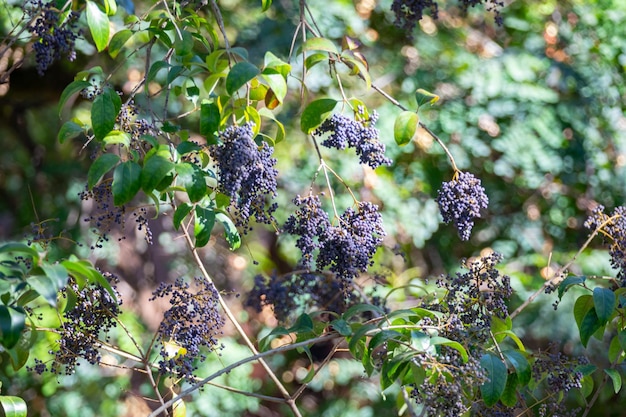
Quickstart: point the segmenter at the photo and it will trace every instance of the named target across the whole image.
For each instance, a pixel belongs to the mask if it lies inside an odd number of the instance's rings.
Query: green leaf
[[[316,100],[310,103],[304,110],[301,117],[301,129],[305,134],[309,134],[324,122],[330,115],[337,104],[336,100],[328,98]]]
[[[201,103],[200,128],[200,134],[206,137],[211,142],[215,141],[215,132],[217,132],[219,128],[220,122],[221,117],[219,107],[214,103]]]
[[[5,349],[10,349],[18,343],[22,332],[25,328],[25,320],[26,316],[23,312],[11,307],[4,305],[0,305],[0,343]]]
[[[493,406],[501,397],[506,387],[507,379],[507,369],[505,364],[497,357],[488,353],[482,356],[480,362],[481,366],[486,370],[488,380],[480,387],[483,400],[488,407]]]
[[[176,147],[176,151],[177,151],[179,155],[185,155],[189,153],[196,152],[200,151],[202,148],[197,144],[193,142],[189,141],[183,141]]]
[[[584,376],[582,379],[581,384],[582,386],[580,390],[582,395],[586,398],[587,397],[592,394],[594,386],[594,382],[592,377],[590,376]]]
[[[308,69],[312,68],[312,67],[321,62],[324,62],[329,60],[328,54],[319,52],[318,53],[314,53],[306,57],[305,62],[305,68]]]
[[[188,195],[191,202],[196,202],[201,200],[207,193],[207,187],[204,174],[200,168],[197,165],[186,162],[175,165],[175,169],[178,174],[179,185],[184,187]]]
[[[149,71],[148,70],[148,75],[146,78],[146,85],[147,85],[152,81],[154,80],[160,70],[170,67],[170,64],[165,61],[158,60],[152,64]]]
[[[282,104],[283,101],[287,93],[287,84],[285,79],[282,74],[271,68],[267,68],[263,70],[262,77],[267,83],[274,93],[278,101]]]
[[[92,126],[96,139],[103,140],[107,134],[113,130],[116,120],[116,119],[121,107],[121,100],[118,94],[110,88],[105,88],[102,94],[98,95],[94,100],[91,110],[91,118]]]
[[[431,345],[445,345],[454,349],[458,351],[460,354],[464,363],[468,361],[468,354],[466,350],[459,342],[453,341],[444,337],[434,336],[436,337],[432,337],[430,341]]]
[[[117,10],[117,5],[116,0],[104,0],[105,11],[108,16],[113,16],[116,14]]]
[[[38,263],[39,259],[39,255],[37,251],[31,247],[23,243],[15,242],[10,242],[0,246],[0,253],[10,253],[15,252],[24,253],[29,256],[33,258],[34,263]]]
[[[591,310],[594,306],[593,296],[586,294],[581,296],[576,300],[573,311],[575,320],[579,328],[584,317],[590,309]]]
[[[356,304],[347,309],[342,315],[342,318],[346,321],[357,315],[365,312],[372,313],[376,316],[384,316],[385,314],[384,310],[379,307],[372,304]]]
[[[180,205],[179,205],[176,210],[173,216],[173,224],[176,230],[178,230],[179,229],[182,222],[187,216],[191,211],[193,208],[192,204],[184,203]]]
[[[99,181],[104,175],[116,166],[120,159],[118,155],[106,153],[96,159],[90,167],[88,173],[88,188],[91,190]]]
[[[600,287],[596,287],[593,291],[593,297],[596,314],[600,323],[605,324],[611,317],[614,311],[615,306],[616,302],[616,298],[614,292],[609,289]]]
[[[5,417],[27,417],[27,407],[25,402],[22,398],[14,396],[0,396],[0,404],[3,409]]]
[[[332,321],[331,324],[334,329],[335,330],[342,336],[346,337],[352,335],[352,330],[349,324],[345,320],[340,318]]]
[[[119,31],[112,37],[108,47],[108,51],[111,58],[115,59],[119,53],[126,42],[132,37],[133,33],[130,29],[123,29]]]
[[[238,63],[233,66],[227,76],[226,81],[226,88],[227,92],[231,95],[244,85],[249,81],[259,74],[259,69],[251,63],[243,61]]]
[[[423,101],[422,99],[428,100],[429,104],[433,105],[439,101],[440,97],[437,95],[421,88],[419,88],[418,90],[417,88],[415,95],[416,101],[420,106]]]
[[[69,274],[75,278],[78,283],[81,280],[85,280],[91,284],[98,285],[107,290],[107,291],[115,301],[117,297],[108,280],[89,262],[85,260],[80,260],[73,255],[69,259],[60,263],[65,267]]]
[[[371,357],[374,350],[382,345],[391,339],[401,339],[403,335],[395,330],[382,330],[375,334],[370,340],[368,347],[367,355]]]
[[[569,276],[563,280],[559,286],[558,291],[558,295],[559,299],[561,299],[564,293],[572,286],[584,283],[586,279],[586,276]]]
[[[26,364],[29,357],[31,349],[37,340],[38,332],[33,328],[36,326],[33,326],[22,333],[19,341],[15,346],[7,351],[10,356],[11,364],[14,371],[21,369]]]
[[[621,363],[623,360],[623,356],[622,354],[623,350],[620,344],[618,335],[615,335],[611,340],[608,351],[608,355],[609,362],[614,363]]]
[[[106,48],[109,41],[109,17],[99,8],[98,4],[90,0],[87,0],[85,12],[86,13],[87,23],[98,52],[102,52]]]
[[[331,52],[329,53],[339,54],[338,50],[334,43],[330,40],[325,38],[319,37],[314,37],[316,38],[311,38],[306,41],[300,48],[301,52],[313,50]]]
[[[85,129],[80,125],[73,121],[66,121],[61,127],[58,133],[57,138],[60,143],[64,143],[66,140],[75,138],[84,133]]]
[[[27,282],[31,288],[35,290],[38,294],[42,296],[51,307],[56,307],[57,303],[57,289],[54,284],[52,280],[47,276],[43,275],[36,275],[30,276],[27,280]]]
[[[397,144],[401,146],[408,144],[412,140],[415,135],[417,128],[419,124],[419,116],[415,112],[407,111],[403,111],[398,116],[395,121],[394,126],[394,138]]]
[[[610,377],[612,381],[615,394],[617,394],[621,389],[622,384],[622,380],[621,376],[617,370],[613,369],[605,369],[604,372]]]
[[[147,193],[151,192],[174,168],[174,164],[167,158],[161,155],[154,155],[145,161],[141,174],[141,188]]]
[[[190,54],[193,50],[194,40],[190,32],[183,30],[181,33],[182,37],[177,37],[174,43],[174,48],[177,56],[184,56]]]
[[[181,399],[177,399],[172,406],[172,413],[173,417],[185,417],[187,416],[186,411],[186,406],[185,402]]]
[[[59,117],[68,99],[73,95],[92,85],[88,81],[76,80],[67,85],[63,91],[59,100],[58,109]]]
[[[264,12],[268,10],[271,6],[272,4],[272,0],[262,0],[262,11]]]
[[[51,279],[57,291],[66,286],[69,277],[67,269],[61,264],[42,264],[41,267],[47,277]]]
[[[620,345],[625,352],[626,350],[626,330],[620,330],[617,335]]]
[[[216,220],[220,222],[224,229],[224,233],[226,240],[229,244],[231,250],[235,250],[239,248],[241,244],[241,237],[235,225],[232,220],[228,216],[223,213],[216,213]]]
[[[508,375],[506,385],[504,390],[500,398],[501,402],[508,407],[514,407],[517,403],[518,399],[517,396],[517,392],[518,378],[517,374],[513,373]]]
[[[122,144],[127,147],[130,145],[130,141],[131,139],[130,135],[126,132],[121,131],[117,130],[112,130],[103,138],[103,142],[105,145]]]
[[[205,246],[209,241],[210,237],[215,221],[215,211],[212,209],[196,206],[195,213],[194,235],[195,237],[195,247],[201,247]]]
[[[581,342],[585,348],[589,340],[593,334],[605,325],[599,321],[596,313],[595,308],[591,308],[585,315],[582,320],[579,326],[579,330]]]
[[[530,382],[531,376],[531,368],[529,363],[525,356],[519,352],[514,350],[506,350],[502,352],[505,358],[513,367],[517,376],[520,385],[525,386]]]
[[[114,203],[116,206],[120,206],[131,201],[140,189],[141,185],[140,179],[141,177],[141,167],[136,163],[132,161],[126,161],[117,166],[114,171],[112,186],[112,192],[114,199]]]
[[[304,313],[297,318],[293,326],[287,330],[291,333],[304,333],[313,331],[314,327],[313,322],[311,318],[308,314]]]
[[[403,358],[397,358],[393,357],[391,361],[383,361],[380,374],[381,376],[381,388],[384,390],[390,386],[397,380],[402,378],[407,372],[410,368],[411,362]]]
[[[365,353],[358,348],[361,346],[360,342],[364,342],[364,339],[367,333],[376,329],[377,329],[376,325],[370,323],[363,325],[356,330],[351,338],[349,338],[349,344],[348,346],[350,351],[355,358],[359,358]]]

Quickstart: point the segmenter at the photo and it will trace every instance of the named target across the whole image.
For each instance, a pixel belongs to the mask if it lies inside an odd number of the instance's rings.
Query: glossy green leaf
[[[174,47],[176,55],[180,56],[184,56],[190,54],[193,50],[194,40],[190,32],[183,30],[181,33],[182,37],[177,37],[174,43]]]
[[[171,67],[170,66],[170,64],[164,61],[158,60],[152,64],[148,72],[148,76],[146,78],[146,84],[148,84],[155,79],[157,75],[162,69]]]
[[[158,154],[151,157],[145,161],[143,168],[141,171],[141,188],[147,193],[148,193],[155,189],[158,184],[174,169],[174,164],[167,158]]]
[[[483,400],[488,407],[493,406],[500,398],[506,388],[507,378],[507,369],[505,364],[496,356],[488,353],[482,356],[480,362],[481,366],[485,369],[488,380],[483,383],[480,389]]]
[[[201,103],[200,126],[200,134],[204,136],[209,140],[215,142],[215,133],[219,130],[220,122],[221,117],[219,107],[214,103]]]
[[[589,340],[596,332],[604,327],[604,325],[598,318],[596,313],[595,308],[591,308],[585,315],[582,320],[579,326],[580,337],[582,345],[586,347]]]
[[[10,349],[16,345],[20,339],[22,331],[25,329],[25,320],[26,316],[23,312],[11,307],[4,305],[0,305],[0,343],[5,349]]]
[[[559,299],[561,299],[564,293],[572,286],[584,283],[586,279],[586,276],[568,276],[568,277],[564,279],[561,283],[558,288],[558,293]]]
[[[275,95],[278,101],[282,104],[283,101],[287,93],[287,84],[285,79],[282,74],[279,73],[275,70],[270,68],[263,70],[262,77],[267,83]]]
[[[380,317],[386,315],[383,309],[379,307],[372,304],[355,304],[347,309],[342,315],[343,320],[349,320],[359,314],[366,313],[373,313],[374,316]]]
[[[352,335],[352,330],[350,326],[345,320],[340,318],[332,321],[331,324],[334,330],[335,330],[341,335],[346,337]]]
[[[131,137],[129,133],[117,130],[111,130],[103,139],[103,144],[108,145],[121,144],[127,147],[130,146]]]
[[[575,302],[573,311],[575,320],[579,328],[584,317],[590,309],[591,310],[594,306],[594,301],[591,295],[586,294],[579,297]]]
[[[616,303],[616,298],[614,292],[609,289],[600,287],[596,287],[593,291],[593,297],[596,314],[600,323],[603,324],[607,322],[613,314]]]
[[[611,340],[608,351],[607,355],[610,363],[621,363],[624,358],[622,354],[623,350],[620,344],[618,335],[615,335]]]
[[[403,111],[396,119],[394,125],[394,138],[397,144],[401,146],[408,144],[412,140],[415,135],[417,128],[419,124],[419,116],[415,112],[407,111]]]
[[[121,100],[118,94],[110,88],[105,88],[103,92],[94,99],[91,111],[91,118],[92,126],[96,139],[100,140],[104,139],[107,134],[112,131],[115,125],[116,119],[121,107]]]
[[[22,398],[14,396],[0,396],[0,405],[3,409],[5,417],[27,417],[27,406],[25,402]]]
[[[209,241],[210,237],[215,221],[215,212],[213,209],[196,206],[195,211],[194,233],[195,239],[195,247],[201,247],[205,246]]]
[[[85,281],[91,284],[98,285],[107,290],[107,291],[113,299],[117,299],[115,292],[106,278],[89,262],[85,260],[80,260],[73,255],[69,259],[62,262],[61,263],[72,277],[78,282]]]
[[[319,52],[317,53],[313,53],[306,57],[305,62],[305,69],[309,69],[321,62],[325,62],[329,60],[329,58],[328,54]]]
[[[185,203],[181,203],[176,209],[173,216],[173,224],[176,230],[179,229],[182,222],[188,215],[192,211],[193,207],[191,204]]]
[[[105,8],[105,13],[109,16],[113,16],[116,14],[117,10],[117,4],[116,0],[103,0],[103,1]]]
[[[10,357],[12,367],[14,371],[17,371],[25,366],[30,356],[30,351],[37,340],[38,333],[33,328],[34,326],[22,333],[18,343],[13,348],[6,350]]]
[[[324,51],[336,54],[340,54],[338,50],[334,43],[330,40],[325,38],[319,37],[315,37],[313,38],[307,39],[305,43],[299,48],[301,52],[313,50],[320,51]]]
[[[114,203],[116,206],[120,206],[131,201],[141,188],[141,167],[136,163],[132,161],[127,161],[118,165],[114,170],[112,186],[112,192],[114,199]]]
[[[314,327],[313,321],[309,315],[305,313],[299,315],[295,322],[293,326],[287,330],[291,333],[304,333],[313,331]]]
[[[518,375],[514,373],[508,375],[505,388],[500,398],[501,402],[508,407],[514,407],[517,403],[518,399],[517,395]]]
[[[272,0],[262,0],[262,11],[264,12],[268,10],[271,6],[272,4]]]
[[[381,388],[384,390],[391,386],[395,381],[401,379],[407,372],[410,368],[411,361],[405,360],[401,358],[394,358],[389,361],[383,361],[380,374],[381,378]]]
[[[239,248],[241,244],[241,237],[235,225],[232,220],[228,216],[223,213],[216,213],[216,220],[220,222],[224,229],[224,235],[228,243],[231,250],[235,250]]]
[[[35,290],[38,294],[42,296],[51,307],[56,307],[57,301],[57,288],[49,277],[44,275],[36,275],[30,276],[27,280],[27,282],[31,288]]]
[[[80,125],[73,121],[66,121],[61,127],[57,135],[57,139],[60,143],[64,143],[67,140],[75,138],[79,136],[85,132],[85,129]]]
[[[108,51],[110,56],[115,59],[117,57],[121,50],[128,40],[132,37],[133,33],[130,29],[123,29],[119,31],[112,37],[108,46]]]
[[[626,330],[620,330],[617,335],[620,345],[625,352],[626,350]]]
[[[363,345],[359,342],[363,342],[364,346],[364,338],[368,332],[376,330],[378,328],[373,324],[365,324],[360,327],[355,331],[353,336],[349,340],[349,344],[348,346],[350,351],[355,358],[359,358],[365,353],[358,348]]]
[[[323,123],[330,115],[337,104],[336,100],[328,98],[316,100],[308,104],[301,116],[301,129],[304,133],[309,134]]]
[[[464,363],[468,361],[468,354],[466,350],[459,342],[453,341],[444,337],[434,336],[436,337],[432,337],[430,341],[431,345],[444,345],[452,348],[458,351]]]
[[[11,242],[0,245],[0,253],[12,253],[14,252],[23,253],[31,257],[37,263],[39,259],[39,255],[37,251],[33,248],[23,243],[15,242]]]
[[[519,383],[523,386],[527,385],[530,381],[531,377],[531,368],[529,363],[526,357],[521,353],[517,351],[513,350],[506,350],[502,352],[505,358],[513,367],[517,376]]]
[[[91,190],[100,180],[103,176],[117,165],[120,159],[118,155],[107,153],[103,154],[94,161],[90,167],[88,173],[88,188]]]
[[[49,264],[45,263],[41,265],[41,267],[47,277],[49,277],[52,281],[54,286],[56,287],[57,291],[66,286],[69,277],[67,269],[61,264]]]
[[[197,165],[185,162],[186,163],[180,163],[176,165],[175,169],[178,175],[178,184],[185,188],[191,202],[196,202],[201,200],[207,193],[207,187],[204,174]]]
[[[67,85],[63,91],[59,100],[58,109],[59,116],[60,115],[68,99],[73,95],[78,93],[91,85],[88,81],[76,80]]]
[[[621,389],[622,385],[622,380],[621,376],[617,370],[613,369],[605,369],[604,371],[610,378],[612,382],[614,391],[616,395]]]
[[[229,72],[226,78],[226,88],[227,92],[231,95],[235,93],[235,92],[249,81],[259,74],[259,69],[251,63],[243,61],[245,62],[240,62],[234,65]]]
[[[108,16],[101,10],[96,2],[89,0],[87,0],[85,12],[88,26],[97,49],[100,52],[104,50],[107,46],[109,41],[109,33],[110,29]]]

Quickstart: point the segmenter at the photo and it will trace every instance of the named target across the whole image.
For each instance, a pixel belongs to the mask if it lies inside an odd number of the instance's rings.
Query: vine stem
[[[333,333],[329,333],[319,337],[291,344],[281,346],[271,350],[255,354],[249,357],[240,360],[230,365],[225,367],[188,388],[180,392],[180,393],[152,412],[148,417],[156,417],[163,411],[170,406],[176,401],[188,395],[197,390],[210,381],[244,364],[257,360],[261,361],[265,357],[279,353],[296,349],[302,347],[335,339],[337,335]]]
[[[543,292],[550,286],[555,286],[562,282],[564,278],[562,276],[565,271],[568,270],[575,261],[589,245],[598,233],[607,225],[621,216],[619,214],[608,218],[593,231],[585,242],[573,257],[569,260],[567,264],[562,267],[554,274],[552,278],[548,280],[534,293],[523,302],[510,316],[512,320],[518,315]]]
[[[223,310],[254,356],[259,355],[258,351],[251,340],[247,335],[232,311],[218,290],[218,300]],[[289,406],[296,417],[302,417],[302,416],[293,399],[282,383],[261,355],[258,359],[260,363],[277,386]],[[206,280],[213,284],[213,280],[206,269],[195,245],[186,227],[183,231],[185,239],[196,263]]]

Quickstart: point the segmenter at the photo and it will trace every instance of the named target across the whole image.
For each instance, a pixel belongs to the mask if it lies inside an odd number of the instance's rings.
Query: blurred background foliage
[[[348,151],[327,153],[329,163],[361,197],[381,205],[388,234],[376,271],[389,286],[408,286],[456,269],[460,259],[490,248],[505,254],[505,272],[515,278],[513,308],[539,286],[553,269],[567,261],[589,234],[582,225],[591,208],[600,203],[609,208],[624,204],[626,189],[626,119],[625,115],[626,3],[620,0],[512,0],[502,10],[503,26],[496,26],[492,15],[480,6],[463,15],[454,1],[441,2],[438,21],[426,15],[411,38],[394,26],[390,0],[310,1],[309,6],[323,35],[338,42],[345,33],[363,43],[361,51],[369,61],[373,82],[412,110],[420,106],[420,118],[447,143],[460,168],[483,180],[491,205],[468,243],[461,244],[452,226],[442,225],[434,199],[442,181],[449,181],[453,173],[444,154],[425,132],[419,132],[411,144],[399,149],[393,141],[393,122],[399,110],[354,77],[343,76],[347,96],[355,96],[380,113],[378,126],[394,165],[374,171],[361,169]],[[156,329],[159,309],[145,302],[157,283],[194,273],[167,219],[151,221],[156,244],[149,246],[129,225],[126,239],[95,251],[89,250],[89,224],[84,222],[91,208],[79,199],[91,157],[79,141],[58,142],[56,133],[68,114],[59,120],[56,106],[61,92],[78,71],[98,64],[111,71],[117,63],[81,42],[77,62],[58,62],[41,78],[29,59],[0,88],[0,240],[29,238],[42,226],[50,236],[59,237],[49,257],[75,252],[118,274],[129,320],[137,323],[138,332]],[[27,398],[32,416],[139,416],[146,405],[129,373],[83,366],[71,377],[13,375],[5,355],[0,378],[9,393]],[[202,252],[219,286],[246,296],[255,273],[289,270],[299,258],[292,242],[258,226],[246,239],[246,248],[231,254],[219,237]],[[298,1],[276,0],[267,14],[260,14],[261,1],[230,0],[219,2],[232,44],[248,49],[251,62],[261,64],[265,50],[287,60],[298,13]],[[388,415],[392,395],[382,397],[375,384],[363,379],[360,364],[341,359],[327,367],[327,379],[314,382],[301,404],[309,416],[361,416]],[[287,139],[275,147],[281,179],[279,220],[284,221],[293,207],[292,198],[308,189],[317,166],[307,138],[300,133],[298,117],[301,105],[296,81],[278,117],[287,126]],[[553,341],[568,349],[577,336],[568,293],[557,312],[552,307],[554,295],[541,297],[517,320],[527,345],[544,349]],[[264,416],[289,413],[254,399],[209,387],[187,406],[191,416]],[[339,99],[340,93],[324,67],[320,65],[307,75],[307,98],[324,95]],[[592,249],[578,259],[573,274],[612,275],[605,252]],[[0,37],[4,37],[21,17],[21,0],[0,0]],[[123,91],[143,65],[141,53],[127,59],[111,80]],[[243,367],[227,376],[241,390],[252,384],[272,393],[273,387],[262,383],[252,367]],[[239,313],[253,335],[275,324],[269,311],[258,315],[242,309]],[[274,363],[285,379],[297,380],[298,370],[306,366],[296,354],[289,354]],[[233,339],[224,341],[229,347],[206,363],[207,369],[246,355]],[[29,47],[16,45],[0,63],[0,72]],[[414,93],[420,87],[442,97],[433,107]],[[396,303],[410,299],[411,289],[392,293]],[[137,14],[149,8],[152,2],[136,0]],[[38,340],[41,355],[45,357],[50,341]],[[170,111],[175,115],[185,104],[172,101]],[[339,204],[351,204],[339,193]],[[598,341],[587,349],[603,349]],[[405,258],[395,255],[394,248],[400,248]],[[292,61],[296,74],[302,62]],[[80,117],[80,103],[71,111]],[[87,244],[77,248],[73,241]]]

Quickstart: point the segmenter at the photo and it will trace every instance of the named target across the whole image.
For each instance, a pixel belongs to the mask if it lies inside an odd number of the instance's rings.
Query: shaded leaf
[[[593,291],[593,296],[595,311],[599,321],[602,324],[606,323],[611,317],[613,313],[615,306],[616,302],[616,298],[614,292],[609,289],[600,287],[596,287]]]
[[[236,64],[232,67],[226,78],[226,89],[228,93],[232,95],[235,92],[249,81],[259,74],[259,69],[251,63],[243,61]]]
[[[311,102],[304,110],[301,117],[301,129],[304,133],[309,134],[319,126],[328,118],[338,102],[335,99],[323,98]]]
[[[26,317],[24,313],[12,307],[0,305],[0,342],[5,349],[10,349],[18,343],[22,332],[25,328],[25,319]]]
[[[141,167],[136,163],[132,161],[126,161],[117,166],[114,171],[112,186],[112,192],[114,199],[114,203],[116,206],[120,206],[131,201],[140,189],[141,185]]]
[[[480,388],[483,400],[488,407],[490,407],[498,401],[502,395],[506,387],[507,379],[507,369],[505,364],[497,357],[488,353],[482,356],[480,362],[481,366],[485,369],[488,379]]]
[[[88,188],[91,190],[99,181],[104,175],[116,166],[120,159],[118,155],[107,153],[103,154],[94,161],[90,167],[88,173]]]
[[[220,222],[224,228],[224,233],[226,240],[229,244],[230,250],[235,250],[239,248],[241,244],[241,237],[235,225],[232,220],[228,216],[223,213],[216,213],[216,220]]]
[[[90,0],[87,0],[85,12],[86,13],[87,23],[98,52],[102,51],[107,47],[109,40],[109,17],[99,8],[98,4]]]
[[[195,240],[195,247],[201,247],[205,246],[209,241],[210,237],[215,221],[215,213],[213,209],[197,206],[196,205],[195,214],[194,232]]]

